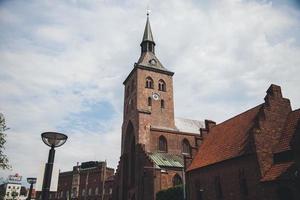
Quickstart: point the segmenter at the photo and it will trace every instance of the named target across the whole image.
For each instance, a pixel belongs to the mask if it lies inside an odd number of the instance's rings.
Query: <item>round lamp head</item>
[[[30,184],[35,184],[37,179],[32,177],[28,178],[27,177],[27,182]]]
[[[63,145],[66,141],[68,137],[64,134],[55,132],[46,132],[41,134],[42,139],[45,144],[51,147],[58,147]]]

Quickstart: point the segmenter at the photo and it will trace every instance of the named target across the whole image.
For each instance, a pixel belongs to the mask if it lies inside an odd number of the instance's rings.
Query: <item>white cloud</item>
[[[0,38],[0,91],[0,110],[6,115],[8,126],[12,128],[8,133],[7,151],[14,171],[27,176],[34,176],[41,161],[46,161],[48,148],[41,142],[40,133],[44,131],[64,129],[69,135],[69,141],[57,150],[56,161],[59,168],[68,170],[79,161],[107,159],[109,164],[115,167],[120,153],[123,89],[122,82],[130,71],[137,60],[140,52],[139,45],[145,23],[145,12],[148,2],[144,1],[54,1],[8,2],[3,3],[0,12],[1,33]],[[150,5],[152,11],[150,18],[156,46],[157,56],[167,68],[175,72],[174,80],[175,108],[177,116],[201,119],[207,118],[220,121],[262,102],[267,88],[272,82],[281,85],[285,96],[291,99],[294,108],[300,107],[300,96],[297,90],[300,81],[297,75],[300,71],[300,45],[298,32],[300,13],[296,8],[256,1],[234,1],[230,0],[218,1],[183,1],[179,0],[165,1],[153,0]],[[93,106],[100,102],[110,103],[112,114],[102,113],[86,117],[83,113],[98,110]],[[87,121],[95,122],[95,132],[86,128]],[[0,176],[4,176],[11,172],[0,171]],[[77,122],[72,121],[75,114]]]

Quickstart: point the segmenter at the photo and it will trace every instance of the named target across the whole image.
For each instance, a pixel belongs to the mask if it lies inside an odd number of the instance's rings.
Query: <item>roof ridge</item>
[[[258,105],[247,110],[243,112],[228,119],[218,124],[215,124],[218,126],[234,119],[246,113],[251,111],[264,105],[264,103],[262,103]]]

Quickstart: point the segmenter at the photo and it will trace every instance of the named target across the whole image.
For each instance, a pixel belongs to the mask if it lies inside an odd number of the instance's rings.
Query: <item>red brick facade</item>
[[[94,162],[89,162],[83,163],[79,166],[74,166],[72,171],[65,172],[59,173],[58,187],[57,192],[51,192],[49,200],[66,200],[70,199],[79,200],[108,200],[112,199],[112,193],[114,169],[106,167],[106,162]],[[40,199],[40,193],[37,194],[38,199]]]
[[[220,199],[224,200],[241,199],[254,200],[258,199],[271,200],[293,200],[300,199],[299,185],[300,181],[295,161],[299,155],[299,151],[292,150],[292,144],[299,143],[299,138],[296,137],[300,130],[300,110],[292,111],[289,100],[282,97],[280,86],[271,85],[267,92],[264,103],[219,124],[211,128],[208,132],[206,138],[200,147],[187,172],[188,196],[190,200],[215,200]]]
[[[124,82],[125,89],[124,96],[124,110],[122,130],[122,140],[121,155],[117,171],[116,170],[113,194],[113,200],[154,200],[158,191],[172,187],[182,180],[182,170],[184,166],[182,152],[187,151],[192,156],[195,152],[201,141],[200,132],[200,128],[204,127],[201,122],[194,120],[178,119],[174,117],[173,80],[173,73],[164,68],[155,55],[154,50],[155,45],[151,31],[149,21],[147,20],[144,36],[141,44],[142,50],[141,57],[132,70]]]

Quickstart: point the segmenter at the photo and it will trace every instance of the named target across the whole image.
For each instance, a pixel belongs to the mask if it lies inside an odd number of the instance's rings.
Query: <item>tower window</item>
[[[165,108],[165,104],[164,100],[161,100],[161,108]]]
[[[153,88],[153,81],[151,77],[147,77],[146,79],[146,83],[145,87],[148,88],[154,89]]]
[[[186,154],[190,155],[191,151],[191,149],[189,141],[186,139],[185,138],[182,142],[182,152]]]
[[[152,98],[150,97],[148,97],[148,106],[152,106]]]
[[[167,141],[165,137],[164,136],[160,136],[159,139],[158,144],[159,142],[158,147],[159,147],[158,150],[162,152],[167,152]]]
[[[163,80],[159,80],[158,85],[159,92],[160,91],[166,91],[166,85],[164,81]]]

